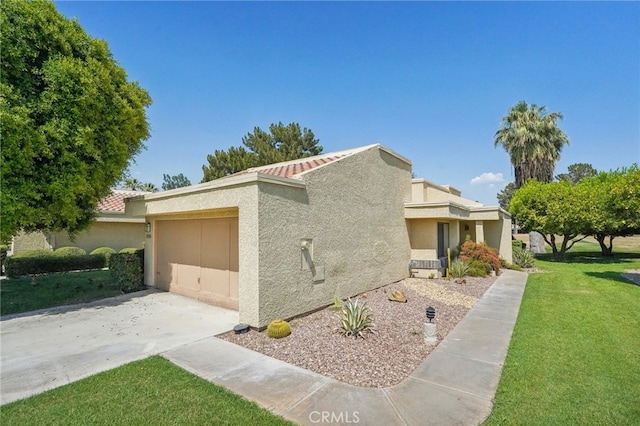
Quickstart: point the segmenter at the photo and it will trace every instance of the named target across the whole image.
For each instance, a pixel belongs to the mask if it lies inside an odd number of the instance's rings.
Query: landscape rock
[[[396,290],[392,292],[391,292],[388,297],[389,300],[398,302],[402,303],[406,303],[408,301],[404,292],[400,290]]]
[[[532,253],[536,254],[545,253],[545,242],[543,236],[539,233],[534,231],[529,233],[529,249]]]

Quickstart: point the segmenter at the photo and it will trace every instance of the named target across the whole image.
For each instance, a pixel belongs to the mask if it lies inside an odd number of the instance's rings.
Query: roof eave
[[[125,199],[125,202],[140,200],[150,201],[184,195],[188,195],[238,186],[249,185],[259,183],[265,183],[300,188],[306,188],[305,182],[295,179],[275,176],[258,172],[251,172],[242,175],[225,177],[203,183],[156,193],[148,194]]]

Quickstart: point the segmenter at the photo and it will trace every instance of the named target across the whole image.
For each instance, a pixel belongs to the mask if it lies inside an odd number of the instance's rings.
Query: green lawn
[[[11,425],[160,425],[290,425],[293,424],[261,408],[254,403],[181,369],[160,356],[154,356],[64,386],[27,399],[4,405],[0,411],[0,424]]]
[[[556,262],[548,255],[537,263],[542,272],[530,274],[491,416],[484,424],[529,425],[640,425],[640,288],[621,277],[620,272],[629,269],[640,269],[640,250],[617,253],[613,259],[601,259],[596,243],[581,242],[567,254],[567,262]],[[290,424],[240,397],[178,368],[162,357],[151,357],[24,400],[3,406],[0,412],[0,424],[118,424],[175,424],[258,425]],[[109,271],[100,271],[92,278],[90,273],[57,275],[51,290],[60,291],[63,284],[80,293],[87,293],[80,284],[67,284],[78,277],[97,291],[100,276],[105,279]],[[6,296],[19,281],[22,287],[14,290],[13,299],[25,298],[32,292],[36,294],[46,280],[42,277],[32,286],[31,280],[3,280],[2,285],[2,313],[5,314]],[[66,299],[55,304],[73,303],[82,299]],[[19,307],[16,312],[44,307]],[[49,303],[62,298],[48,296]]]
[[[0,315],[18,313],[57,306],[90,301],[114,296],[121,293],[118,285],[108,270],[49,274],[31,278],[5,279],[0,282]]]
[[[640,288],[621,277],[621,271],[640,268],[640,250],[620,252],[612,259],[601,259],[597,243],[581,242],[568,252],[566,262],[556,262],[548,255],[536,265],[545,272],[530,274],[491,415],[485,424],[529,425],[640,425]]]

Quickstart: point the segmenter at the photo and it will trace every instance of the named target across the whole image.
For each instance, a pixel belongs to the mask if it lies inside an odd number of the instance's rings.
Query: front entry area
[[[239,309],[238,288],[239,252],[238,247],[238,218],[230,218],[169,220],[159,220],[155,221],[156,284],[158,288],[220,306],[235,309]]]

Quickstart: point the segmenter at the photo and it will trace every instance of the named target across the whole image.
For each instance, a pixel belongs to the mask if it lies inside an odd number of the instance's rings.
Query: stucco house
[[[125,215],[125,199],[142,193],[141,192],[116,189],[108,196],[101,200],[98,206],[96,220],[87,230],[78,233],[72,242],[67,232],[41,232],[21,233],[12,239],[11,253],[16,254],[25,250],[38,249],[54,250],[61,247],[70,246],[80,247],[88,253],[99,247],[110,247],[118,251],[124,248],[142,248],[145,240],[144,218],[129,216]]]
[[[413,179],[411,187],[411,200],[405,203],[405,214],[411,247],[412,271],[414,276],[426,277],[432,274],[442,276],[447,254],[447,249],[456,247],[467,238],[477,242],[486,242],[489,246],[497,249],[502,257],[511,262],[512,258],[511,231],[511,217],[508,212],[497,206],[489,206],[461,197],[461,192],[454,187],[438,185],[425,179]]]
[[[126,217],[136,218],[146,224],[145,245],[145,281],[147,285],[239,310],[240,321],[260,329],[276,318],[286,319],[330,304],[336,295],[342,298],[370,290],[407,277],[410,263],[439,271],[438,259],[446,248],[457,246],[466,234],[499,249],[504,258],[511,260],[510,217],[505,211],[464,199],[455,188],[437,185],[422,179],[411,179],[411,161],[378,144],[255,168],[205,183],[158,193],[139,195],[126,200]]]

